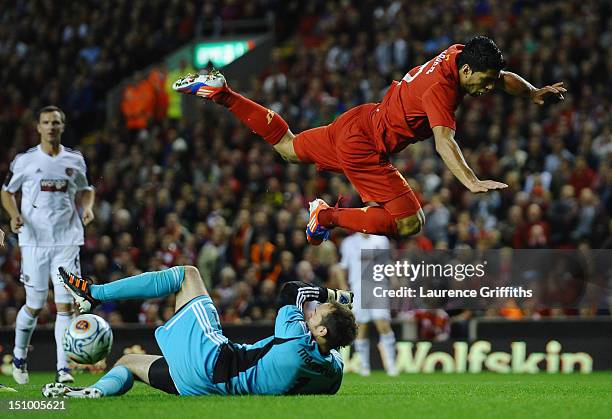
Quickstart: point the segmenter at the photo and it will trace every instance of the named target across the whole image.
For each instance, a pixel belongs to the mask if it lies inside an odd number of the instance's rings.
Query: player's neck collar
[[[64,148],[62,144],[59,144],[58,148],[56,153],[50,154],[49,152],[45,150],[42,143],[41,142],[38,146],[39,150],[44,154],[48,156],[53,158],[58,156],[63,152]],[[54,151],[52,146],[51,151]]]

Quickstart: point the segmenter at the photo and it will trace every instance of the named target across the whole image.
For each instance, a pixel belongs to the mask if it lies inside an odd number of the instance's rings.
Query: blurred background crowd
[[[411,146],[393,160],[420,198],[427,220],[423,234],[393,245],[397,248],[445,249],[466,246],[476,249],[601,248],[612,248],[612,113],[610,108],[612,63],[612,4],[604,0],[528,1],[444,0],[412,2],[381,0],[262,1],[81,1],[64,5],[44,0],[25,2],[0,15],[0,133],[2,144],[0,173],[6,173],[13,156],[38,142],[34,122],[36,109],[48,104],[58,104],[69,117],[63,143],[80,149],[87,159],[89,175],[96,190],[95,222],[88,226],[81,256],[82,272],[103,283],[137,273],[177,265],[195,264],[202,273],[225,323],[273,319],[276,290],[284,281],[297,280],[335,286],[340,275],[338,248],[346,233],[338,229],[322,247],[307,247],[304,233],[308,201],[316,197],[345,206],[362,206],[358,196],[343,176],[315,172],[315,167],[285,164],[266,143],[240,125],[225,109],[192,98],[180,99],[167,88],[174,78],[161,68],[145,73],[140,71],[191,39],[230,33],[224,25],[238,19],[274,20],[277,43],[268,70],[233,88],[284,116],[294,133],[330,122],[342,112],[360,103],[380,101],[389,84],[447,47],[481,33],[492,37],[504,54],[509,68],[539,86],[562,80],[569,91],[565,101],[541,106],[502,94],[466,99],[458,111],[457,138],[468,162],[481,179],[501,180],[510,186],[501,192],[473,195],[460,185],[436,154],[431,140]],[[0,248],[0,325],[11,325],[26,296],[19,282],[19,251],[16,236],[9,234],[7,246]],[[99,310],[113,323],[159,324],[173,314],[172,299],[104,304]],[[115,118],[106,118],[105,92],[133,74],[144,92],[139,97],[144,123],[129,124],[129,105]],[[506,310],[449,314],[462,320],[474,315],[505,315]],[[583,312],[558,314],[610,314],[606,301]],[[183,116],[186,107],[195,108],[198,120],[190,124]],[[38,323],[52,321],[53,298]],[[0,227],[9,232],[7,215],[0,215]],[[543,314],[512,311],[513,318]],[[136,90],[124,92],[124,104]]]

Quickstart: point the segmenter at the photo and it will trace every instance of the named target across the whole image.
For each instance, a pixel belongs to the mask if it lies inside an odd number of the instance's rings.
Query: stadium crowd
[[[0,56],[5,65],[0,72],[0,132],[3,142],[0,169],[5,174],[14,155],[38,143],[32,117],[37,109],[50,102],[63,108],[69,117],[64,143],[78,147],[87,157],[90,178],[96,189],[96,219],[86,230],[86,242],[81,254],[82,272],[101,282],[175,265],[196,265],[202,273],[225,323],[273,319],[275,292],[284,281],[296,279],[333,286],[340,276],[338,247],[346,232],[338,230],[320,247],[306,246],[307,202],[316,196],[333,203],[342,195],[341,206],[361,206],[359,198],[345,178],[281,161],[266,143],[252,134],[222,108],[189,97],[180,104],[194,108],[199,116],[194,124],[157,112],[144,129],[130,130],[122,119],[104,120],[105,92],[119,81],[210,28],[228,20],[276,15],[278,43],[266,73],[253,76],[251,84],[234,87],[283,116],[295,132],[328,123],[342,112],[360,103],[380,100],[391,80],[400,80],[408,69],[423,63],[450,44],[465,41],[476,33],[491,36],[505,54],[509,68],[538,86],[562,80],[569,91],[565,101],[542,107],[501,94],[475,99],[467,98],[459,109],[457,137],[466,159],[480,177],[501,180],[510,186],[501,192],[475,195],[462,188],[435,153],[432,140],[410,146],[394,161],[420,198],[427,220],[422,235],[394,244],[399,248],[443,249],[464,246],[481,249],[512,248],[612,248],[612,129],[609,76],[612,72],[612,7],[609,2],[592,0],[551,2],[511,1],[427,1],[409,4],[396,1],[316,1],[308,2],[196,1],[185,6],[180,2],[98,2],[91,0],[60,8],[55,2],[24,2],[13,16],[5,12],[0,30]],[[16,236],[9,234],[7,245],[0,249],[0,325],[11,325],[26,296],[19,282],[19,252]],[[100,310],[112,323],[133,322],[155,325],[172,316],[173,301],[166,299],[103,305]],[[473,315],[508,315],[514,318],[535,314],[507,309],[480,313],[458,313],[461,320]],[[609,314],[611,302],[601,301],[581,314]],[[39,319],[40,324],[52,319],[52,297]],[[87,13],[92,3],[115,11]],[[0,227],[9,232],[8,221],[3,212]]]

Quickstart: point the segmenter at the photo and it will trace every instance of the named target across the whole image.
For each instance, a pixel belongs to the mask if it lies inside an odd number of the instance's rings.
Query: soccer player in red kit
[[[226,107],[253,131],[263,137],[288,162],[315,163],[318,169],[344,173],[356,189],[364,202],[374,202],[379,205],[360,208],[335,208],[318,199],[310,203],[310,219],[306,231],[308,241],[315,246],[328,239],[331,227],[339,227],[370,234],[394,236],[402,238],[418,233],[424,224],[424,215],[419,203],[406,180],[389,161],[389,156],[399,152],[412,143],[434,137],[436,149],[446,165],[456,178],[473,193],[505,188],[505,184],[491,180],[480,180],[466,162],[454,138],[456,125],[454,112],[465,94],[479,96],[497,89],[516,96],[529,97],[534,103],[543,104],[547,94],[563,100],[563,82],[538,89],[516,74],[503,70],[505,63],[502,54],[493,41],[486,37],[479,36],[472,39],[465,45],[457,44],[451,46],[424,64],[412,69],[399,81],[394,81],[381,103],[368,103],[353,108],[341,115],[329,125],[307,130],[295,136],[280,116],[231,90],[220,72],[214,71],[206,75],[189,75],[176,81],[173,86],[176,91],[209,99]]]

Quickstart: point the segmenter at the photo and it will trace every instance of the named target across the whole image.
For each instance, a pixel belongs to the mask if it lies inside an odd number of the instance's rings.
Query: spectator
[[[591,188],[594,184],[595,179],[596,175],[594,171],[589,167],[586,160],[583,156],[579,156],[576,160],[576,163],[574,169],[571,174],[570,179],[570,184],[575,188],[577,196],[580,196],[583,189],[587,188]]]

